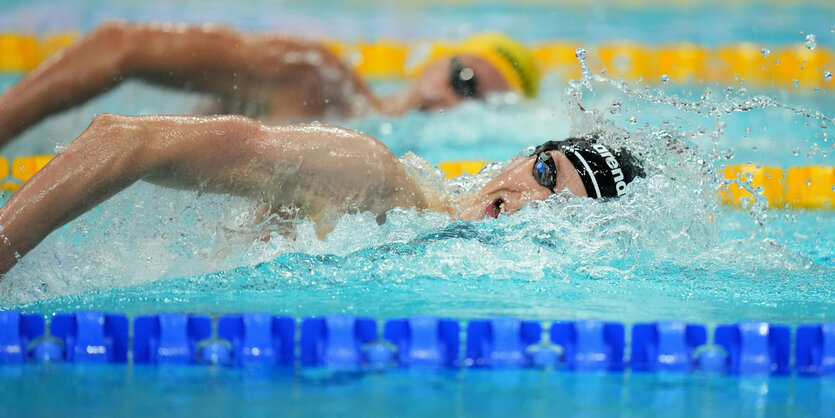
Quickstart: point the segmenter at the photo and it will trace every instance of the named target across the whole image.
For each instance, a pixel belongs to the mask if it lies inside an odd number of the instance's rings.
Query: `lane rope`
[[[529,44],[543,73],[548,72],[555,73],[566,81],[579,78],[581,73],[575,54],[577,48],[583,46],[587,51],[588,63],[592,71],[599,72],[605,69],[608,77],[659,83],[669,80],[678,84],[699,83],[744,84],[780,88],[835,88],[831,73],[835,71],[835,53],[824,47],[819,46],[811,50],[800,44],[776,46],[765,52],[762,44],[744,42],[724,44],[714,47],[685,42],[650,45],[627,41],[612,42],[586,46],[572,40],[554,40],[549,42]],[[330,49],[353,65],[360,74],[373,79],[411,78],[426,59],[438,51],[448,49],[451,43],[442,41],[418,41],[410,42],[386,39],[373,42],[356,42],[324,41]],[[0,33],[0,72],[19,73],[30,71],[50,55],[72,44],[81,34],[74,32],[39,35],[10,32]]]
[[[784,168],[752,164],[734,164],[725,166],[722,171],[726,181],[717,192],[717,198],[724,204],[736,207],[746,207],[752,203],[753,192],[760,194],[767,200],[770,207],[804,209],[835,210],[835,166],[817,165]],[[14,158],[11,163],[7,158],[0,156],[0,191],[9,194],[16,191],[39,170],[51,160],[52,155],[33,155]],[[481,160],[442,161],[439,166],[448,179],[464,174],[477,174],[489,161]]]
[[[835,353],[828,341],[835,336],[835,323],[804,324],[793,328],[786,325],[755,321],[721,324],[714,327],[680,321],[661,321],[631,324],[591,319],[564,321],[540,321],[505,317],[466,320],[425,316],[379,320],[368,317],[338,315],[298,318],[260,313],[227,314],[215,317],[203,314],[166,313],[129,318],[126,314],[85,311],[45,315],[8,311],[0,312],[0,368],[23,363],[73,363],[150,364],[168,368],[191,364],[218,365],[227,367],[318,368],[377,373],[394,369],[556,369],[561,371],[618,372],[629,370],[637,372],[718,373],[741,375],[789,375],[793,373],[813,377],[835,375]]]

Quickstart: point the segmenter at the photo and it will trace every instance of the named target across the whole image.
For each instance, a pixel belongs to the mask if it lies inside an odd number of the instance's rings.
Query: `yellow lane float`
[[[580,70],[574,52],[580,45],[586,49],[591,71],[597,72],[605,70],[610,77],[632,80],[642,79],[649,82],[659,82],[662,75],[667,75],[672,81],[682,84],[700,82],[731,84],[742,82],[749,85],[773,86],[779,88],[835,88],[835,82],[827,81],[823,75],[826,70],[835,71],[835,54],[821,46],[811,50],[801,45],[785,45],[773,46],[745,42],[725,44],[710,48],[695,43],[677,43],[658,45],[649,45],[625,41],[588,45],[569,40],[555,40],[547,42],[527,45],[533,54],[540,72],[554,72],[564,79],[579,78]],[[422,62],[409,62],[438,55],[430,52],[448,49],[450,44],[446,41],[412,42],[393,40],[380,40],[375,42],[355,42],[325,41],[328,47],[353,65],[357,71],[367,77],[377,79],[410,77]],[[80,36],[76,33],[56,33],[42,36],[22,33],[0,33],[0,72],[18,73],[30,71],[51,54],[69,45]],[[763,54],[763,47],[771,50]]]

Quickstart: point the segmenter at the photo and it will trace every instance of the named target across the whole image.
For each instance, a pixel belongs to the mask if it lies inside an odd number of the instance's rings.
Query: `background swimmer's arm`
[[[261,199],[275,205],[307,205],[311,216],[333,210],[368,210],[380,215],[394,206],[427,207],[426,199],[417,183],[384,145],[370,137],[351,130],[317,125],[267,127],[254,120],[238,116],[199,117],[125,116],[101,115],[71,144],[35,175],[0,208],[0,274],[4,273],[51,232],[138,180],[145,179],[168,186],[217,193],[225,193]]]
[[[376,100],[361,79],[332,53],[320,44],[286,36],[238,32],[222,27],[189,27],[182,25],[137,25],[113,23],[101,26],[90,34],[49,59],[0,96],[0,145],[44,118],[81,103],[132,77],[175,88],[214,93],[227,110],[230,102],[240,103],[243,109],[252,101],[256,110],[270,111],[269,106],[289,108],[304,116],[304,111],[314,112],[317,103],[322,106],[326,99],[338,113],[349,106],[337,96],[346,89],[337,88],[347,83],[358,94],[365,96],[373,105]],[[330,84],[324,83],[329,76]]]

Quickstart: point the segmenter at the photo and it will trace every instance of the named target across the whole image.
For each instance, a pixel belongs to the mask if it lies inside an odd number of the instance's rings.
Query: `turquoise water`
[[[718,115],[723,132],[713,141],[716,117],[657,103],[663,93],[687,99],[687,87],[677,86],[668,91],[616,90],[605,80],[590,82],[591,90],[583,89],[583,105],[595,112],[591,116],[570,109],[564,85],[547,81],[542,101],[472,103],[438,114],[412,113],[400,118],[370,118],[344,123],[378,137],[399,154],[415,149],[402,160],[449,196],[485,182],[490,172],[445,183],[430,163],[477,155],[504,161],[533,144],[603,124],[616,125],[633,133],[629,141],[645,152],[654,174],[630,186],[629,198],[607,203],[559,195],[512,216],[478,222],[454,222],[444,215],[396,209],[381,226],[368,214],[345,216],[326,240],[317,239],[309,222],[280,222],[257,226],[246,223],[253,204],[220,196],[203,196],[138,184],[52,235],[17,266],[0,285],[8,305],[39,312],[97,309],[138,314],[164,310],[197,312],[266,311],[300,316],[326,313],[349,313],[383,318],[431,312],[460,319],[504,315],[546,320],[595,317],[630,322],[675,318],[712,324],[742,320],[765,320],[790,324],[831,320],[834,314],[832,281],[835,258],[835,217],[831,212],[771,210],[741,211],[718,205],[713,197],[719,182],[715,169],[728,162],[756,161],[786,166],[830,162],[828,150],[816,151],[807,139],[826,131],[821,120],[777,107]],[[78,112],[94,111],[123,96],[140,95],[148,88],[135,84]],[[704,108],[728,106],[754,96],[729,93],[701,102]],[[666,150],[664,131],[693,148],[683,155]],[[276,234],[266,241],[253,240],[287,228],[295,231],[295,239]],[[822,93],[807,100],[825,108],[827,97]],[[44,125],[74,125],[69,115]],[[19,142],[45,145],[29,132]],[[618,114],[609,112],[613,101],[620,103]],[[801,150],[797,156],[785,150],[795,147]],[[150,96],[170,94],[149,90]]]
[[[728,2],[719,0],[636,3],[624,0],[590,2],[531,0],[512,2],[493,0],[477,2],[432,0],[424,2],[350,0],[342,2],[287,0],[278,3],[267,0],[249,0],[231,5],[225,0],[181,0],[172,2],[129,0],[103,3],[90,0],[76,0],[66,3],[49,0],[9,0],[0,5],[0,28],[37,33],[73,30],[90,30],[102,21],[115,19],[142,21],[174,20],[198,24],[211,21],[251,30],[280,30],[315,37],[326,37],[346,40],[391,38],[398,39],[432,38],[456,39],[475,31],[496,30],[506,32],[528,42],[558,39],[570,39],[593,43],[624,39],[653,44],[683,41],[695,42],[710,46],[728,42],[751,41],[771,45],[803,40],[800,32],[815,33],[822,37],[832,28],[832,4],[825,0],[799,1],[744,1]]]
[[[620,374],[612,375],[581,374],[533,371],[469,371],[458,373],[423,372],[352,375],[304,375],[297,377],[287,373],[264,373],[225,369],[194,368],[162,369],[143,367],[102,367],[58,366],[45,369],[38,367],[14,367],[1,369],[0,388],[7,399],[37,399],[24,409],[5,411],[5,416],[111,416],[119,414],[154,416],[172,414],[176,415],[227,416],[233,415],[266,416],[279,412],[284,416],[431,416],[442,415],[465,416],[614,416],[618,417],[667,416],[827,416],[835,409],[835,392],[827,380],[790,378],[776,379],[703,375]]]
[[[9,308],[40,312],[96,309],[137,314],[173,311],[219,314],[241,311],[265,311],[296,316],[343,313],[386,318],[428,313],[456,318],[507,316],[541,320],[599,318],[629,323],[677,318],[710,326],[749,319],[794,325],[834,319],[835,217],[832,212],[771,210],[753,212],[722,207],[714,202],[715,168],[727,161],[766,160],[784,166],[829,160],[803,140],[823,131],[818,120],[780,109],[746,112],[734,123],[775,134],[805,151],[795,156],[758,134],[744,140],[723,134],[716,149],[734,148],[735,156],[704,157],[711,153],[710,129],[689,141],[697,149],[679,164],[656,169],[656,174],[631,185],[628,198],[606,203],[560,195],[508,217],[471,223],[453,222],[444,215],[394,210],[382,226],[366,215],[345,216],[327,239],[319,240],[308,223],[295,223],[296,239],[273,236],[268,242],[251,241],[263,231],[240,225],[251,205],[219,196],[200,196],[138,184],[54,234],[12,271],[1,285]],[[86,415],[176,413],[267,415],[279,410],[288,415],[506,415],[513,412],[527,415],[708,416],[730,413],[748,416],[829,415],[835,408],[835,396],[827,379],[741,377],[708,375],[580,374],[551,371],[391,372],[350,375],[305,371],[264,374],[219,368],[185,368],[35,366],[3,370],[0,389],[6,399],[31,399],[40,414]],[[507,159],[533,141],[567,134],[583,122],[570,112],[563,86],[550,82],[541,103],[473,103],[438,115],[412,114],[396,119],[371,118],[347,123],[382,137],[395,150],[415,147],[437,161],[472,155],[476,133],[487,137],[496,159]],[[630,129],[629,117],[639,115],[644,132],[632,139],[660,145],[653,123],[663,126],[664,114],[643,110],[661,106],[682,126],[674,131],[683,138],[707,125],[700,114],[693,115],[597,84],[583,99],[587,108],[597,108],[609,122]],[[480,184],[489,173],[441,185],[451,193]],[[403,158],[430,181],[439,181],[427,161],[409,157]],[[168,94],[131,85],[117,94]],[[618,96],[624,105],[616,116],[607,109]],[[666,151],[653,156],[656,163],[678,158]],[[50,122],[73,126],[71,116]],[[792,98],[816,104],[820,96]],[[523,136],[511,124],[527,126]],[[8,415],[29,414],[21,408]]]
[[[317,239],[309,222],[251,225],[252,203],[219,196],[193,194],[138,184],[51,235],[0,282],[0,307],[46,313],[92,309],[139,314],[172,311],[218,314],[243,311],[265,311],[296,316],[343,313],[385,318],[431,313],[460,319],[506,316],[544,320],[596,318],[626,322],[679,319],[711,325],[748,319],[788,324],[833,321],[835,311],[835,216],[834,212],[732,209],[718,205],[713,198],[722,164],[751,161],[782,166],[832,163],[832,90],[778,90],[733,86],[619,84],[590,78],[588,87],[569,89],[554,77],[546,78],[541,99],[519,103],[500,97],[435,114],[410,113],[402,117],[336,121],[379,138],[427,181],[451,197],[483,184],[492,172],[445,183],[431,165],[444,160],[476,158],[505,162],[531,145],[604,126],[614,126],[632,133],[625,142],[647,153],[651,176],[630,186],[626,198],[607,203],[559,195],[509,217],[470,223],[454,222],[444,215],[396,209],[381,226],[369,215],[345,216],[325,240]],[[243,412],[262,416],[279,408],[289,415],[423,415],[452,412],[457,415],[557,414],[656,415],[826,415],[835,409],[835,396],[826,379],[621,374],[605,375],[531,371],[345,375],[279,373],[264,375],[229,369],[183,368],[30,366],[0,369],[0,397],[29,405],[1,411],[2,415],[87,415],[187,413],[226,416]],[[833,49],[832,6],[824,2],[721,5],[715,3],[657,7],[508,5],[447,6],[437,9],[381,8],[357,1],[319,11],[314,6],[288,3],[278,17],[254,12],[264,4],[253,2],[230,14],[229,5],[132,2],[99,7],[87,2],[61,8],[46,2],[5,2],[0,27],[43,32],[89,27],[112,16],[200,21],[214,19],[253,29],[284,28],[298,33],[353,38],[441,36],[456,37],[482,28],[505,29],[526,41],[568,37],[594,43],[624,38],[651,43],[682,40],[712,44],[750,40],[767,47],[803,42],[801,31],[818,33],[820,46]],[[130,114],[186,112],[202,99],[129,82],[109,95],[51,119],[29,131],[0,152],[10,156],[55,151],[82,131],[94,114],[105,111]],[[761,94],[781,105],[746,111],[732,110]],[[578,92],[590,114],[579,113],[572,99]],[[680,97],[694,106],[671,106],[669,97]],[[295,231],[295,238],[268,234],[278,229]],[[0,84],[4,89],[18,76],[2,75]],[[715,31],[696,27],[704,21],[717,22]],[[687,151],[666,147],[670,136]],[[378,90],[392,90],[398,83],[378,83]]]

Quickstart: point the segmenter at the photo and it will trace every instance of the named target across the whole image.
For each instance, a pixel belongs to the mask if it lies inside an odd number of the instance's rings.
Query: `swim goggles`
[[[532,174],[537,183],[544,187],[548,188],[554,194],[557,181],[557,170],[552,156],[547,152],[539,152],[533,166]]]
[[[461,98],[472,98],[476,96],[477,82],[473,69],[469,67],[464,66],[459,58],[456,57],[451,59],[450,68],[450,84],[454,92]]]

